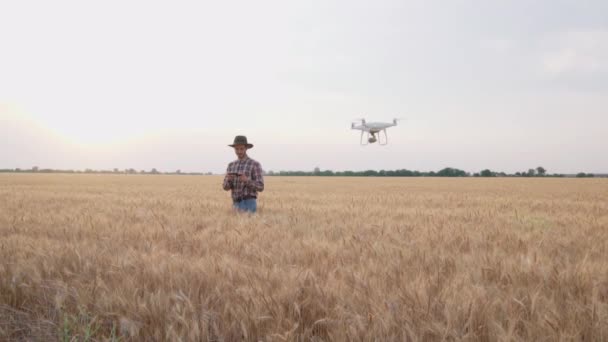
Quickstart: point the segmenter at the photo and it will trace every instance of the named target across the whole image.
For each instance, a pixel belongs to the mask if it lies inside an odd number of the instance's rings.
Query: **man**
[[[223,182],[223,189],[227,191],[231,189],[232,193],[233,207],[239,211],[256,213],[257,207],[257,200],[258,192],[264,191],[264,182],[260,163],[248,157],[247,150],[252,148],[253,144],[248,143],[246,136],[236,136],[233,144],[228,146],[233,147],[238,159],[228,164],[227,173]]]

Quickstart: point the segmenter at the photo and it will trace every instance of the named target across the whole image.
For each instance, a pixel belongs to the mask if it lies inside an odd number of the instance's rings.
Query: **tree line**
[[[438,171],[416,171],[405,169],[389,170],[342,171],[322,170],[318,167],[311,171],[277,171],[279,172],[269,171],[265,174],[269,176],[325,176],[354,177],[570,177],[574,176],[579,178],[586,177],[595,177],[595,174],[581,172],[575,175],[558,174],[556,173],[551,174],[547,173],[546,169],[541,166],[525,171],[510,174],[503,172],[499,172],[488,169],[481,170],[480,172],[472,173],[455,168],[449,167],[444,168]]]
[[[545,168],[541,166],[535,168],[531,168],[526,171],[516,172],[511,174],[485,169],[475,173],[471,173],[456,168],[448,167],[442,169],[438,171],[418,171],[405,169],[389,170],[342,171],[322,170],[317,167],[312,171],[270,171],[263,173],[267,176],[305,176],[370,177],[568,177],[589,178],[596,177],[596,174],[581,172],[574,175],[559,174],[555,173],[549,174]],[[162,172],[153,167],[150,171],[142,170],[138,170],[131,168],[121,170],[117,168],[110,170],[96,170],[92,169],[76,170],[68,170],[41,168],[35,166],[30,169],[0,169],[0,173],[74,173],[97,174],[132,174],[173,175],[212,175],[212,172],[183,172],[179,169],[172,172]]]
[[[0,173],[64,173],[79,174],[83,173],[88,174],[143,174],[162,175],[160,174],[169,175],[212,175],[212,172],[183,172],[179,169],[172,172],[163,172],[159,171],[155,168],[150,169],[149,171],[143,170],[137,170],[132,168],[122,169],[115,168],[111,170],[97,170],[88,168],[83,170],[61,169],[39,168],[37,165],[29,169],[22,169],[18,168],[12,169],[0,169]]]

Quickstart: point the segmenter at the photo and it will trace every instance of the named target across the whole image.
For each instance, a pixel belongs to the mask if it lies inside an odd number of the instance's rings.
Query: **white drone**
[[[390,127],[396,126],[399,119],[395,118],[392,123],[382,122],[368,122],[364,119],[355,119],[361,122],[360,124],[353,122],[351,126],[351,129],[361,130],[360,145],[367,145],[370,143],[374,143],[378,140],[379,145],[388,145],[388,137],[386,129]],[[367,140],[365,143],[363,138],[364,132],[367,132]],[[384,140],[380,137],[382,137],[381,131],[384,133]],[[378,135],[376,138],[376,133]]]

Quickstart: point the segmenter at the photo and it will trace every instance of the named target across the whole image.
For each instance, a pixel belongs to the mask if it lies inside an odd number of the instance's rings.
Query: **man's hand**
[[[229,173],[226,175],[226,179],[229,181],[232,181],[236,178],[237,174],[233,173]]]
[[[239,180],[244,183],[246,183],[250,180],[249,179],[245,174],[241,174],[239,177]]]

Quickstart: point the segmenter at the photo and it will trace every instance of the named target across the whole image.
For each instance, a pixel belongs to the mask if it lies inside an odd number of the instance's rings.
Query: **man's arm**
[[[249,188],[254,189],[259,192],[262,192],[264,189],[264,182],[262,170],[261,166],[259,163],[255,163],[252,168],[252,179],[249,181],[248,186]]]
[[[230,164],[227,169],[227,171],[223,181],[223,189],[226,191],[231,190],[233,186],[233,183],[234,175],[229,172],[231,169]]]

